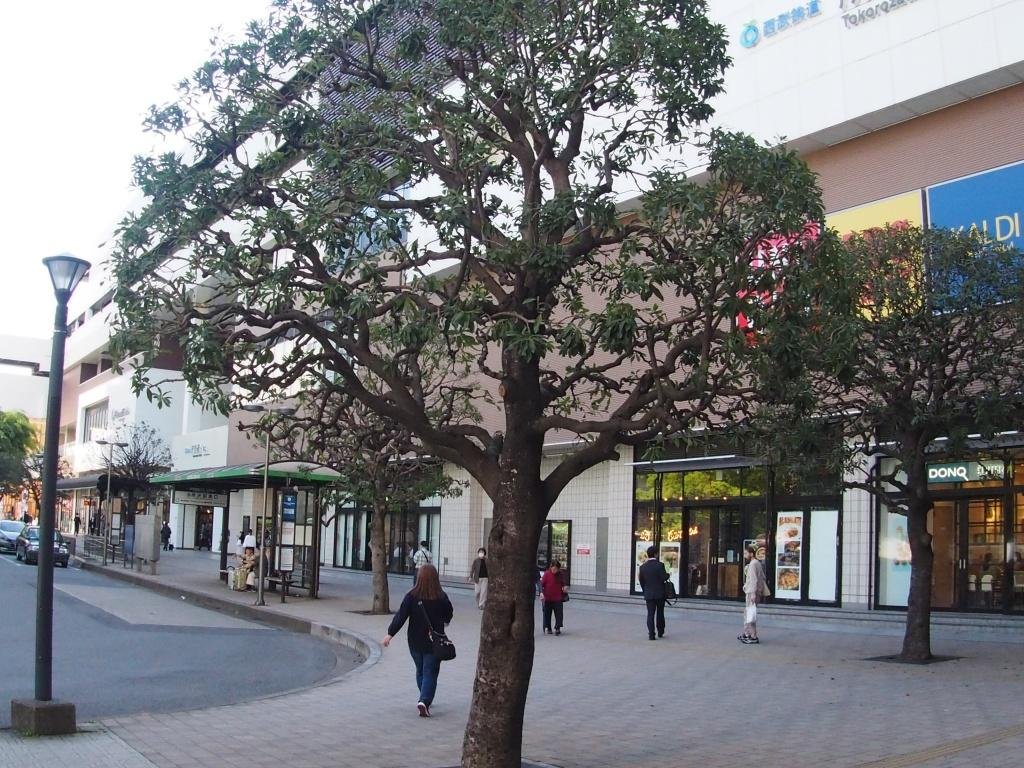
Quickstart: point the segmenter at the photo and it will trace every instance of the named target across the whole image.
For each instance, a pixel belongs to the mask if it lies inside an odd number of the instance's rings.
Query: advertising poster
[[[679,572],[681,545],[677,542],[661,542],[659,557],[665,568],[678,593],[680,589]]]
[[[911,557],[906,517],[884,509],[882,530],[879,545],[879,600],[882,605],[906,606],[910,587]]]
[[[775,597],[779,599],[800,600],[803,564],[803,511],[779,511],[777,515],[776,544],[776,580]]]

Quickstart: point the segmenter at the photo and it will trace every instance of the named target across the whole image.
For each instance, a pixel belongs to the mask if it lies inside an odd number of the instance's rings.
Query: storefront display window
[[[837,557],[839,530],[839,509],[830,509],[815,508],[811,509],[808,555],[808,584],[807,595],[809,600],[828,602],[836,600],[838,583]]]
[[[878,539],[878,603],[887,606],[906,606],[910,583],[911,558],[906,516],[896,511],[892,511],[883,506]]]
[[[723,499],[742,496],[742,489],[741,468],[733,468],[685,472],[684,478],[684,492],[687,499],[699,500],[716,499]]]

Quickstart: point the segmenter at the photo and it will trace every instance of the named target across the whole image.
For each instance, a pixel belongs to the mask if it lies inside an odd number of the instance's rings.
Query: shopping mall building
[[[1019,0],[711,0],[711,15],[728,29],[733,63],[717,106],[717,124],[795,147],[819,175],[830,226],[845,233],[900,220],[920,225],[978,229],[994,239],[1024,248],[1024,3]],[[619,459],[591,470],[568,486],[550,513],[537,559],[557,558],[568,564],[573,584],[584,589],[636,592],[636,569],[648,545],[657,544],[682,596],[691,600],[739,598],[744,544],[759,542],[777,601],[858,609],[898,608],[906,604],[910,570],[905,518],[882,508],[863,492],[847,491],[809,456],[799,471],[779,471],[746,452],[737,437],[723,432],[698,447],[643,462],[642,452],[624,448]],[[1024,552],[1024,437],[1005,433],[997,443],[969,455],[937,455],[929,475],[936,502],[931,524],[935,553],[934,606],[939,609],[1024,613],[1024,566],[1015,554]],[[492,508],[479,486],[457,471],[470,485],[459,498],[435,500],[390,522],[388,550],[398,571],[408,544],[427,537],[434,545],[441,569],[450,577],[465,576],[476,548],[486,541]],[[327,530],[321,559],[328,566],[364,568],[368,514],[348,508]],[[551,466],[570,445],[549,445]]]
[[[716,124],[796,148],[819,175],[830,225],[844,233],[900,220],[927,226],[975,228],[1002,242],[1024,246],[1024,0],[710,0],[711,14],[727,29],[733,63],[717,108]],[[622,593],[636,592],[636,569],[649,545],[657,545],[684,600],[739,599],[744,545],[755,542],[765,560],[776,601],[856,610],[898,608],[906,604],[910,569],[904,517],[884,509],[863,492],[848,491],[810,456],[794,471],[767,466],[727,430],[693,446],[646,461],[641,450],[622,448],[619,459],[594,468],[569,485],[552,509],[537,560],[561,559],[575,588]],[[1024,613],[1024,567],[1014,571],[1018,549],[1024,554],[1024,439],[1010,432],[972,454],[949,456],[937,451],[932,473],[936,609]],[[204,524],[216,531],[211,548],[234,550],[236,533],[256,526],[264,503],[258,477],[263,453],[240,435],[236,413],[228,423],[202,423],[171,438],[175,462],[167,508],[179,547],[198,546]],[[389,568],[407,573],[415,542],[427,539],[444,577],[465,578],[476,549],[486,542],[493,512],[486,494],[463,470],[451,469],[467,486],[459,497],[427,500],[387,521]],[[368,569],[369,511],[348,507],[327,509],[319,526],[312,512],[318,495],[299,500],[299,522],[315,533],[296,535],[326,567]],[[303,483],[282,470],[269,508],[280,521],[290,489]],[[549,467],[573,447],[560,442],[547,447]]]

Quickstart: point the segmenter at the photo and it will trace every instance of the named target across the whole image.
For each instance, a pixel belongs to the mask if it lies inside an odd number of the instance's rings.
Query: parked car
[[[19,561],[23,559],[28,563],[38,563],[39,539],[39,526],[25,526],[17,538],[16,551],[16,556]],[[55,530],[54,535],[53,554],[54,564],[67,568],[69,559],[68,549],[61,534]]]
[[[2,520],[0,523],[0,552],[16,553],[18,537],[25,525],[21,521],[15,520]]]

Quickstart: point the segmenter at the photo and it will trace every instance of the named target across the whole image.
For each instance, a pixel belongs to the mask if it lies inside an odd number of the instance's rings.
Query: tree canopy
[[[777,446],[827,456],[845,473],[845,483],[878,496],[888,510],[905,515],[913,556],[907,627],[902,654],[909,661],[930,657],[929,619],[931,596],[932,548],[926,520],[933,503],[926,476],[927,464],[947,456],[960,457],[967,451],[990,450],[998,432],[1019,429],[1024,406],[1024,259],[1020,253],[972,234],[899,225],[866,231],[846,239],[844,276],[849,300],[843,312],[836,301],[819,328],[806,336],[807,375],[793,381],[789,406],[800,405],[794,431],[774,422],[770,431]]]
[[[272,19],[252,25],[245,41],[225,45],[182,86],[178,101],[152,111],[148,126],[185,142],[188,149],[136,160],[136,181],[148,204],[124,220],[115,259],[119,319],[113,346],[139,363],[135,383],[144,389],[162,336],[182,339],[184,374],[197,398],[222,409],[254,396],[294,395],[304,382],[351,399],[412,434],[421,450],[466,469],[495,503],[488,548],[492,590],[485,610],[474,703],[463,756],[464,766],[518,766],[521,726],[533,651],[532,563],[545,514],[570,480],[630,446],[742,416],[761,396],[777,394],[800,347],[791,325],[807,323],[808,291],[829,268],[831,238],[807,230],[824,217],[815,178],[795,153],[706,127],[728,63],[725,30],[708,19],[706,3],[659,0],[397,0],[379,2],[280,1]],[[575,445],[543,472],[545,441]]]

